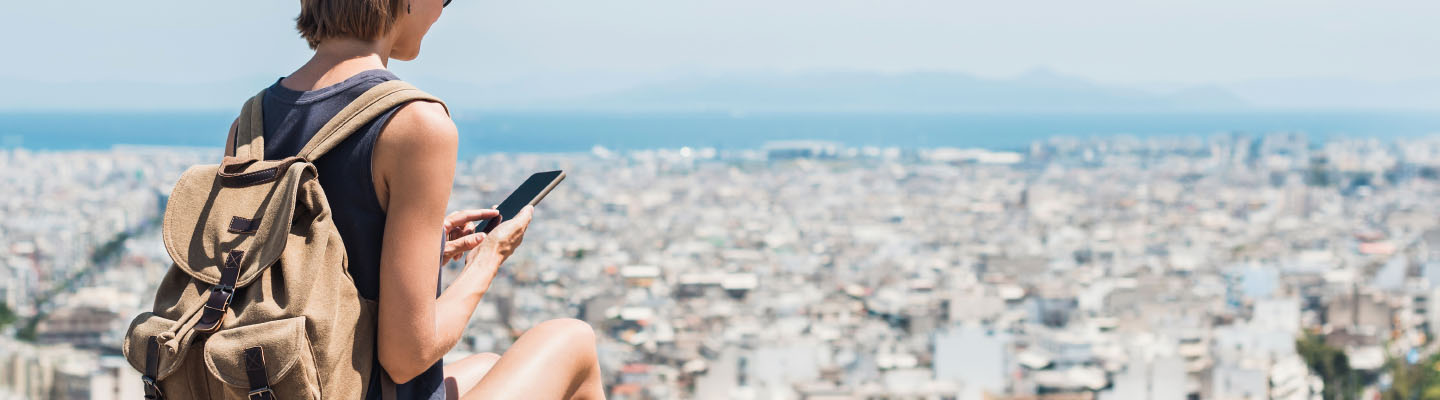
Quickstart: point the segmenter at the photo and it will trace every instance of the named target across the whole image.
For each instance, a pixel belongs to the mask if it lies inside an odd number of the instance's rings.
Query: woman
[[[444,394],[445,381],[451,382],[465,398],[588,399],[604,397],[593,332],[586,323],[571,319],[546,321],[525,332],[503,355],[478,354],[442,367],[441,359],[457,342],[499,267],[521,242],[534,210],[528,207],[512,220],[503,222],[488,235],[471,231],[470,222],[497,216],[495,210],[468,210],[445,214],[456,164],[458,133],[443,104],[416,101],[392,109],[355,133],[315,163],[348,255],[349,269],[362,296],[378,301],[377,364],[366,396],[379,400],[383,378],[393,380],[398,399],[431,399]],[[385,69],[389,60],[415,60],[423,38],[449,0],[302,0],[296,28],[316,52],[308,62],[269,88],[263,101],[265,152],[270,159],[294,155],[339,110],[370,87],[397,78]],[[439,263],[464,257],[465,268],[438,298]],[[444,228],[446,242],[442,255],[436,252],[437,226]],[[236,125],[232,126],[226,154],[233,154]]]

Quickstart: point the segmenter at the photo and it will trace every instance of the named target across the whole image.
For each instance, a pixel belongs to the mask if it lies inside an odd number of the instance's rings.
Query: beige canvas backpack
[[[246,103],[238,122],[235,157],[225,157],[221,164],[191,167],[182,175],[169,198],[163,220],[163,241],[174,262],[157,290],[153,311],[140,314],[130,325],[122,346],[126,359],[143,374],[146,399],[359,399],[368,387],[374,355],[376,303],[361,298],[347,270],[347,256],[312,162],[365,124],[395,106],[415,100],[440,101],[401,81],[388,81],[370,89],[332,118],[294,158],[264,160],[262,104],[263,92]]]

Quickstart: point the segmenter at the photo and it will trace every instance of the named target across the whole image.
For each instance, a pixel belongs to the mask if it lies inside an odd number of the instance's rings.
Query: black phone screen
[[[538,204],[553,186],[565,177],[563,171],[557,170],[533,174],[503,201],[497,208],[501,215],[501,221],[512,219],[516,215],[527,205]],[[489,232],[498,224],[494,219],[479,222],[475,231]]]

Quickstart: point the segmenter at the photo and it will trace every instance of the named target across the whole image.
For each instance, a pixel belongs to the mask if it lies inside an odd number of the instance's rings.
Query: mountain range
[[[1221,88],[1212,86],[1193,87],[1166,93],[1103,85],[1042,70],[1007,79],[986,79],[960,73],[932,72],[889,74],[858,72],[822,72],[738,75],[684,78],[570,98],[545,100],[544,107],[562,109],[599,110],[814,112],[841,111],[888,112],[1044,112],[1175,111],[1186,110],[1207,111],[1244,109],[1249,105],[1242,99]]]
[[[1195,86],[1166,85],[1163,89],[1107,84],[1040,69],[1010,78],[985,78],[958,72],[883,73],[854,71],[734,72],[707,74],[675,74],[657,77],[581,72],[532,76],[482,84],[458,79],[401,73],[407,80],[447,100],[454,109],[517,111],[654,112],[1003,112],[1007,113],[1212,112],[1284,110],[1440,110],[1440,79],[1381,82],[1313,78],[1275,79]],[[119,81],[51,83],[20,80],[8,83],[10,96],[0,97],[0,112],[44,110],[230,110],[276,78],[272,75],[203,82],[129,82]]]

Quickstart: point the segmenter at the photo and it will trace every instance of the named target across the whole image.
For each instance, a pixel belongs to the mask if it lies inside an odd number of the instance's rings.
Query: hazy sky
[[[1105,83],[1151,87],[1229,83],[1280,78],[1328,78],[1383,83],[1440,77],[1440,1],[1430,0],[1195,0],[985,1],[963,0],[701,0],[509,1],[454,0],[432,31],[419,61],[391,65],[402,77],[488,84],[542,85],[546,82],[635,81],[658,77],[747,71],[865,70],[893,72],[942,70],[1005,78],[1041,67]],[[78,0],[74,1],[21,1],[6,3],[0,35],[8,39],[6,62],[0,64],[4,79],[31,84],[81,84],[110,81],[198,84],[246,82],[267,83],[303,62],[309,51],[292,30],[298,1],[198,1],[154,0],[142,2]]]

